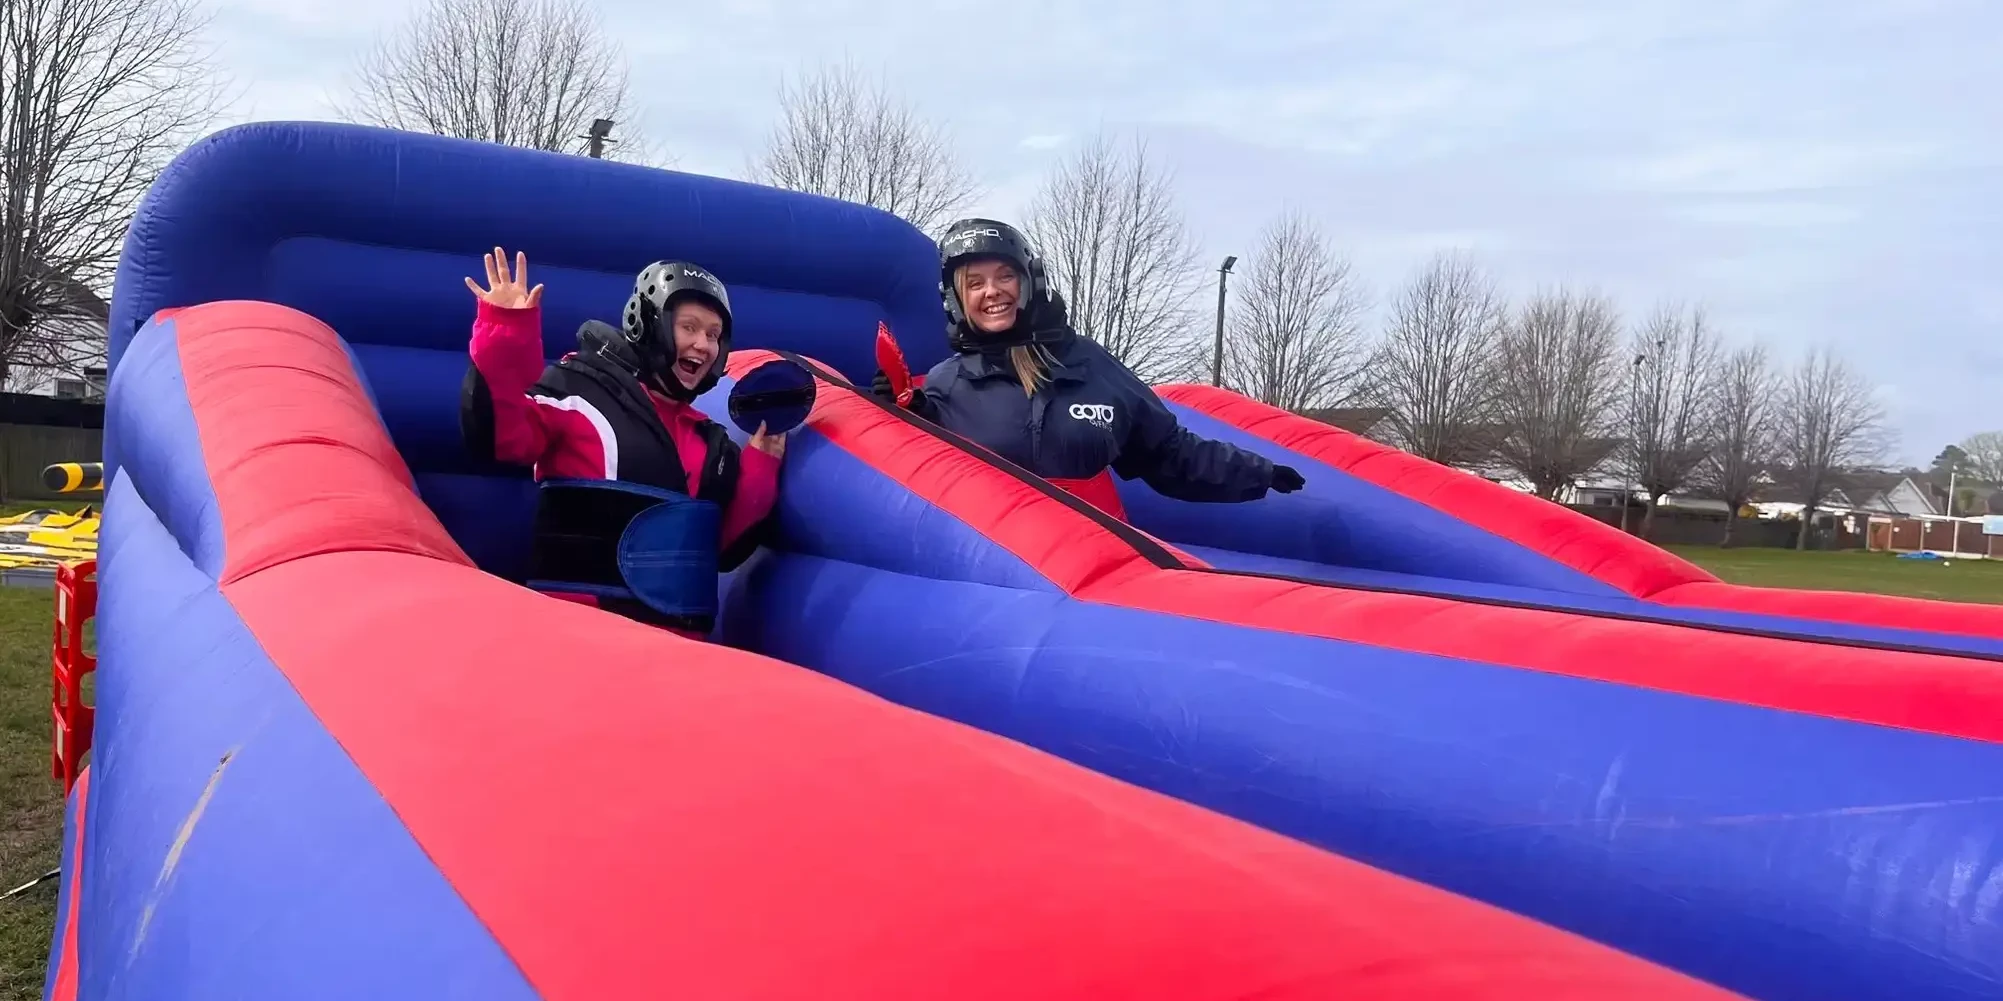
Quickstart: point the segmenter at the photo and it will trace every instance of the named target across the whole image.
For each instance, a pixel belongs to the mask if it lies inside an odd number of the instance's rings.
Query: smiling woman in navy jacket
[[[949,341],[956,354],[932,369],[908,406],[915,413],[990,450],[1121,518],[1125,515],[1108,471],[1143,481],[1162,495],[1201,503],[1257,500],[1271,490],[1290,492],[1304,485],[1299,472],[1227,443],[1200,438],[1183,428],[1150,388],[1100,346],[1071,329],[1062,300],[1051,291],[1043,266],[1022,234],[1004,223],[972,218],[952,225],[941,243],[941,291],[949,318]],[[878,396],[891,397],[890,380],[879,371],[872,387]]]

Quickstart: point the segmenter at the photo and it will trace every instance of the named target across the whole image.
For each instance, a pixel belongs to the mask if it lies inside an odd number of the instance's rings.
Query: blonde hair
[[[1031,396],[1048,381],[1053,360],[1045,349],[1037,345],[1021,345],[1009,349],[1008,355],[1010,363],[1026,395]],[[954,278],[955,292],[963,304],[966,296],[967,267],[963,265],[955,271]],[[973,321],[969,318],[963,321],[971,326]]]
[[[1052,360],[1047,351],[1039,345],[1024,345],[1011,348],[1009,353],[1010,361],[1027,396],[1031,395],[1047,381]]]

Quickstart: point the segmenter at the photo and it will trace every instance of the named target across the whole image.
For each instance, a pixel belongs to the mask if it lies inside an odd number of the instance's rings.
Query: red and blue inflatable
[[[1304,469],[1308,490],[1247,506],[1190,506],[1123,489],[1134,528],[851,391],[871,373],[876,323],[887,321],[920,367],[944,354],[934,245],[905,223],[869,209],[745,184],[429,137],[323,124],[259,124],[197,143],[162,176],[134,221],[113,300],[96,757],[73,797],[51,997],[430,997],[1669,998],[1725,996],[1703,981],[1755,998],[1978,998],[2003,993],[2003,619],[1953,605],[1741,592],[1586,520],[1217,391],[1185,387],[1167,394],[1195,431],[1234,440]],[[534,487],[520,471],[475,465],[457,437],[470,301],[459,278],[497,242],[535,261],[553,357],[582,320],[613,310],[639,266],[666,255],[702,262],[732,286],[742,372],[777,351],[806,356],[825,381],[786,459],[777,544],[723,581],[722,645],[697,644],[507,583],[525,560]],[[703,404],[720,415],[728,379]]]

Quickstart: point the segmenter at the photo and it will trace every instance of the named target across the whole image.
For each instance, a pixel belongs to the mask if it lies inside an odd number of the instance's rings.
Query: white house
[[[77,315],[57,317],[41,321],[55,329],[48,336],[37,330],[31,356],[11,360],[3,389],[8,392],[76,399],[103,399],[106,386],[106,328],[108,310],[103,300],[79,287],[78,294],[84,298]]]
[[[1922,488],[1908,476],[1899,476],[1888,486],[1880,486],[1866,493],[1861,501],[1854,506],[1856,510],[1877,514],[1887,514],[1911,517],[1928,517],[1943,514],[1935,505],[1931,492]]]

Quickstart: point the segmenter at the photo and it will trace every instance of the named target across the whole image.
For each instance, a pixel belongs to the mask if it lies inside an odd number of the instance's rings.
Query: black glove
[[[870,389],[871,394],[896,407],[896,394],[887,375],[879,369],[873,376]],[[905,410],[927,420],[937,420],[928,397],[915,387],[911,399],[905,406]]]
[[[1304,486],[1305,480],[1299,472],[1291,467],[1283,465],[1275,465],[1273,471],[1270,483],[1270,489],[1282,493],[1291,493]]]
[[[1048,293],[1048,298],[1032,297],[1025,312],[1029,329],[1039,332],[1069,328],[1068,306],[1060,293],[1053,289]]]

